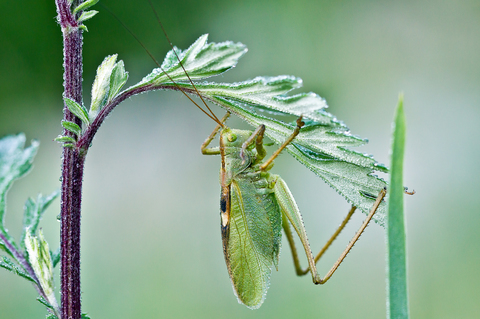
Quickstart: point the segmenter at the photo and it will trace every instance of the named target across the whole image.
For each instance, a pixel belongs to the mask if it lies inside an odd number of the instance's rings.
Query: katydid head
[[[251,162],[246,159],[256,156],[251,151],[254,146],[254,139],[257,135],[257,131],[234,129],[224,127],[221,132],[220,137],[220,145],[225,148],[230,149],[230,152],[239,152],[239,158],[242,160],[241,165],[245,165],[245,162]]]
[[[222,160],[225,170],[226,177],[225,181],[227,183],[237,174],[243,171],[255,160],[256,154],[252,151],[251,146],[252,145],[250,141],[252,135],[252,131],[248,130],[232,129],[225,126],[220,133],[220,148],[222,156]]]
[[[248,130],[232,129],[225,126],[224,127],[221,132],[220,137],[222,140],[221,144],[222,143],[224,147],[228,147],[241,148],[245,142],[249,139],[253,132]]]

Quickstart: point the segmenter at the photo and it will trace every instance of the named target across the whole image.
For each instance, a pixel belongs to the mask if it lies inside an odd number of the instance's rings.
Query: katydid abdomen
[[[236,294],[240,302],[252,308],[258,308],[264,300],[269,283],[272,266],[277,266],[281,241],[281,231],[282,219],[280,210],[276,201],[274,193],[268,182],[268,177],[260,177],[261,171],[250,173],[252,169],[248,168],[245,172],[236,176],[228,187],[230,188],[230,209],[228,222],[224,227],[222,218],[222,238],[227,268]]]

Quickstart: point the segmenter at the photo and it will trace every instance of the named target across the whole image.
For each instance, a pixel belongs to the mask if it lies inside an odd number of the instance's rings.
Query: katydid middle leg
[[[296,121],[297,125],[294,131],[286,141],[276,150],[268,160],[263,163],[260,167],[261,170],[268,170],[271,166],[271,164],[276,157],[278,157],[278,156],[285,147],[292,142],[295,137],[299,134],[300,130],[305,124],[302,120],[302,116],[301,116]]]
[[[266,151],[263,145],[263,141],[265,129],[265,125],[260,125],[252,134],[248,140],[243,143],[240,155],[243,159],[244,153],[248,146],[255,140],[255,146],[257,151],[257,155],[255,163],[260,163],[266,155]],[[260,166],[260,170],[267,171],[272,167],[271,164],[273,161],[281,152],[287,145],[291,143],[294,138],[299,134],[301,127],[305,124],[302,120],[302,115],[296,121],[297,125],[294,131],[280,147],[273,153],[271,157]]]

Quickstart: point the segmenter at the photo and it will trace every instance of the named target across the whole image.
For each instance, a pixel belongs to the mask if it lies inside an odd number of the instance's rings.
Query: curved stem
[[[149,85],[136,88],[129,90],[125,90],[110,102],[104,106],[95,118],[93,122],[87,127],[85,131],[77,142],[75,147],[80,151],[86,153],[90,146],[96,133],[108,115],[112,112],[115,107],[125,100],[133,96],[138,94],[156,90],[175,90],[179,91],[180,89],[176,86],[170,83],[171,84],[155,85]],[[181,88],[184,92],[189,93],[196,94],[196,92],[192,89]],[[208,99],[207,96],[203,98]]]

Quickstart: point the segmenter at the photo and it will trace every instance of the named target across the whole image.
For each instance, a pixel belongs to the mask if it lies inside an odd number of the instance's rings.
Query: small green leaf
[[[32,141],[31,146],[24,148],[26,139],[24,134],[18,134],[4,137],[0,139],[0,231],[9,243],[13,246],[18,249],[13,238],[8,233],[5,227],[4,220],[6,209],[6,194],[9,189],[15,180],[27,174],[31,170],[33,159],[37,151],[39,145],[39,141]],[[3,249],[13,256],[13,254],[0,239],[1,245]]]
[[[110,79],[110,87],[109,92],[108,101],[111,101],[119,92],[126,82],[128,78],[128,74],[125,70],[124,64],[122,60],[119,60],[115,65],[112,71],[112,73]]]
[[[92,87],[92,93],[91,91],[92,99],[89,114],[90,119],[92,120],[96,117],[98,113],[107,101],[110,87],[110,80],[112,73],[114,67],[116,63],[117,55],[107,56],[100,65],[97,69],[97,73]]]
[[[405,145],[406,129],[406,125],[405,116],[403,108],[403,96],[400,96],[394,119],[391,164],[391,178],[389,191],[390,195],[388,202],[388,211],[386,227],[387,259],[387,318],[404,319],[409,319],[406,262],[406,247],[405,218],[403,210],[403,199],[404,195],[403,176],[403,165]]]
[[[79,28],[80,29],[86,31],[84,32],[88,32],[88,29],[86,25],[82,24],[78,26]]]
[[[35,235],[38,228],[39,223],[45,211],[49,206],[60,194],[60,190],[56,190],[51,194],[47,196],[42,196],[42,194],[38,194],[36,202],[31,198],[27,199],[24,205],[23,227],[23,231],[21,237],[21,244],[23,248],[25,248],[24,243],[26,235],[27,229],[29,229],[32,236]]]
[[[60,252],[60,247],[58,247],[54,252],[50,251],[51,258],[52,262],[52,267],[53,265],[54,269],[60,260],[61,255]]]
[[[77,21],[80,23],[82,23],[87,20],[91,18],[97,14],[99,12],[95,10],[91,10],[89,11],[84,11],[78,19]]]
[[[61,124],[65,129],[77,135],[78,137],[81,136],[82,132],[82,129],[75,123],[67,121],[62,121]]]
[[[234,67],[237,63],[239,58],[243,56],[247,51],[246,46],[241,43],[234,43],[229,41],[221,43],[207,43],[208,34],[204,34],[197,41],[184,51],[174,48],[182,62],[183,66],[188,73],[191,79],[201,79],[221,74]],[[171,49],[168,53],[162,67],[174,81],[189,81],[184,72],[173,51]],[[139,83],[128,89],[135,88],[151,84],[156,85],[163,83],[172,82],[160,69],[155,69]]]
[[[58,317],[53,314],[50,313],[46,315],[46,319],[58,319]]]
[[[80,11],[83,10],[87,9],[92,6],[99,2],[99,0],[87,0],[75,8],[72,13],[75,14]]]
[[[82,313],[81,318],[82,319],[91,319],[91,317],[86,313]]]
[[[39,296],[36,300],[40,302],[42,304],[48,308],[53,309],[52,305],[49,304],[43,297]]]
[[[67,136],[63,136],[59,135],[58,137],[53,140],[56,141],[60,143],[65,143],[67,142],[72,143],[76,143],[76,140],[74,138]]]
[[[76,145],[69,143],[63,144],[63,147],[66,148],[74,148],[75,146]]]
[[[82,121],[85,125],[89,125],[90,123],[88,115],[88,113],[83,105],[78,104],[77,102],[69,98],[65,97],[64,96],[64,101],[69,110]]]
[[[38,238],[31,235],[30,229],[26,230],[25,245],[28,255],[29,262],[33,269],[45,294],[46,300],[54,309],[58,309],[58,304],[54,295],[53,272],[53,266],[51,261],[49,247],[43,236],[41,229],[38,234]]]
[[[0,256],[3,258],[0,262],[0,267],[12,272],[13,273],[36,284],[36,281],[28,274],[22,269],[18,266],[13,263],[9,258],[5,256]]]

